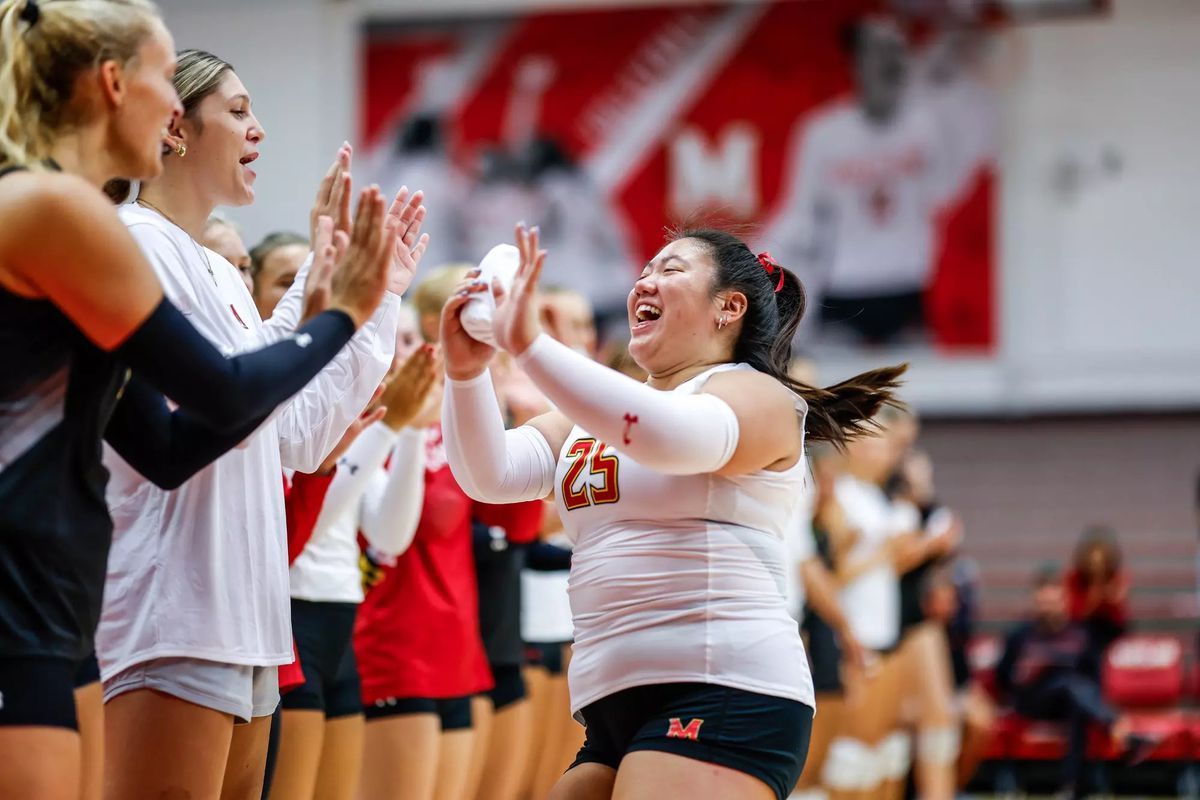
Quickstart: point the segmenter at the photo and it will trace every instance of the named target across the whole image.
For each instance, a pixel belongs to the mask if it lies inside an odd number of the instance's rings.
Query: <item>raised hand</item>
[[[471,295],[488,290],[487,286],[478,279],[480,273],[478,268],[472,268],[455,288],[443,308],[440,323],[440,339],[447,377],[457,380],[468,380],[482,373],[487,367],[496,349],[471,337],[463,327],[460,316]]]
[[[388,283],[392,256],[398,235],[395,221],[387,219],[385,201],[377,186],[372,186],[361,193],[347,244],[332,278],[330,307],[346,312],[359,328],[364,324],[381,302]],[[335,243],[341,234],[339,230],[335,235]]]
[[[312,243],[313,261],[306,278],[303,298],[301,324],[325,310],[330,302],[332,277],[338,262],[338,252],[334,242],[333,222],[329,217],[322,215],[317,218]],[[345,239],[344,234],[339,238]]]
[[[539,231],[537,227],[527,232],[523,224],[516,226],[516,245],[520,253],[520,263],[511,287],[508,291],[497,281],[493,282],[492,290],[496,305],[493,317],[493,331],[495,340],[500,347],[514,355],[524,352],[542,331],[537,296],[537,288],[547,252],[539,248]]]
[[[384,423],[395,431],[411,424],[424,407],[436,378],[435,365],[436,359],[434,348],[428,344],[415,350],[388,380],[384,390],[382,402],[387,407],[387,412],[383,419]]]
[[[310,241],[316,242],[318,219],[322,216],[329,217],[333,222],[334,229],[349,235],[352,225],[350,207],[352,190],[350,173],[353,148],[347,143],[343,143],[334,161],[320,183],[310,215]]]
[[[420,230],[427,212],[422,203],[424,196],[422,191],[418,190],[410,195],[406,185],[399,190],[388,212],[389,219],[394,220],[399,232],[392,258],[392,268],[388,290],[398,295],[402,295],[412,283],[421,258],[426,250],[429,239],[428,234],[422,234]]]

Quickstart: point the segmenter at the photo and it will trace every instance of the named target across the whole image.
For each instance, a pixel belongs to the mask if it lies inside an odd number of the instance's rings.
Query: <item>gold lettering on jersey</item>
[[[607,445],[592,438],[584,438],[573,442],[566,455],[570,462],[562,482],[561,495],[566,510],[571,511],[591,505],[611,504],[619,501],[619,458],[614,454],[605,452]],[[600,477],[598,486],[586,479],[579,488],[575,488],[586,467],[589,477]]]

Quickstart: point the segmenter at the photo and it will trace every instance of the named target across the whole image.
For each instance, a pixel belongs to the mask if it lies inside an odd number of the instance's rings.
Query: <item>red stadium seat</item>
[[[1176,705],[1183,699],[1185,670],[1182,645],[1177,638],[1163,635],[1131,635],[1118,640],[1109,649],[1105,658],[1103,679],[1105,694],[1112,702],[1124,708],[1159,708]]]
[[[1010,744],[1008,756],[1016,760],[1025,761],[1060,761],[1066,756],[1067,748],[1066,728],[1061,723],[1032,720],[1013,713],[1010,722]]]
[[[1103,677],[1105,694],[1111,702],[1118,706],[1129,722],[1132,732],[1159,742],[1149,757],[1152,761],[1187,760],[1191,757],[1193,731],[1188,716],[1178,708],[1185,694],[1185,671],[1183,648],[1178,638],[1161,635],[1133,635],[1117,640],[1106,653]],[[1089,743],[1089,751],[1094,758],[1114,759],[1120,756],[1108,737],[1098,736]]]

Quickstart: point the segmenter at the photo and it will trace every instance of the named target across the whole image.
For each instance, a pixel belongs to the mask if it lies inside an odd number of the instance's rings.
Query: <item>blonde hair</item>
[[[140,45],[150,33],[153,20],[160,18],[155,5],[147,0],[45,0],[37,5],[36,23],[24,19],[29,0],[0,0],[0,166],[19,166],[40,170],[58,136],[78,121],[73,117],[71,103],[74,84],[80,74],[109,60],[126,66],[136,57]]]
[[[184,115],[191,117],[200,103],[217,89],[226,72],[235,71],[231,64],[208,52],[194,49],[180,51],[177,55],[177,65],[173,83],[184,110]]]
[[[466,273],[473,266],[468,264],[450,264],[433,269],[415,288],[412,295],[412,304],[418,315],[439,314],[457,284],[462,281]]]

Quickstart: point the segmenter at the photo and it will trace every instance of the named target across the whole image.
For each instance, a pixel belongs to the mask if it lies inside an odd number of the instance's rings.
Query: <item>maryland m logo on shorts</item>
[[[697,741],[699,736],[700,729],[704,721],[703,719],[692,719],[686,726],[683,726],[680,718],[671,718],[669,721],[669,727],[666,736],[669,738],[676,738]]]

